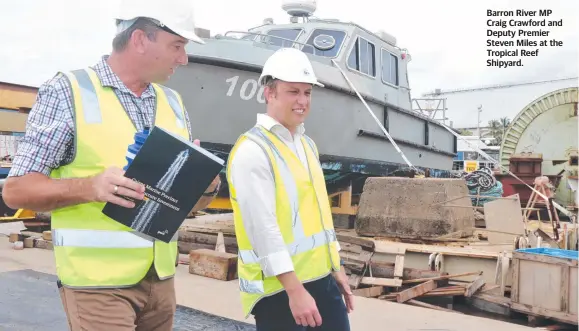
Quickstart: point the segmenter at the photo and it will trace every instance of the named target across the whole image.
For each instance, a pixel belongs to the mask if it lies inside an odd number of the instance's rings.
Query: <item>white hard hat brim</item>
[[[198,36],[193,32],[180,29],[173,28],[169,26],[166,26],[170,29],[182,37],[194,42],[201,44],[205,44],[205,42]]]
[[[190,31],[172,27],[168,25],[165,26],[180,36],[194,42],[201,44],[206,44],[194,31]],[[120,16],[116,19],[129,23],[123,25],[123,22],[119,27],[120,29],[116,31],[118,33],[125,29],[129,28],[135,21],[140,16],[134,17],[122,17]]]
[[[311,81],[297,80],[293,80],[283,79],[275,77],[268,75],[262,75],[259,80],[258,82],[261,86],[265,85],[266,81],[266,78],[271,77],[282,81],[291,82],[308,83],[314,85],[324,88],[326,86],[325,85],[317,81]]]

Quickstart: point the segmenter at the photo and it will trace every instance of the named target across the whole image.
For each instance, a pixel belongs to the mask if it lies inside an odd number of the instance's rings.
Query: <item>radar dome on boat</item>
[[[303,16],[307,17],[312,15],[316,11],[317,7],[316,0],[282,0],[282,9],[290,15],[295,16]]]

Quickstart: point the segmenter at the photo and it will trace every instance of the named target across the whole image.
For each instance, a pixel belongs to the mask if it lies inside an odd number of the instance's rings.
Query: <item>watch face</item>
[[[328,50],[335,46],[335,40],[332,36],[323,34],[316,36],[313,41],[314,46],[318,49],[321,50]]]

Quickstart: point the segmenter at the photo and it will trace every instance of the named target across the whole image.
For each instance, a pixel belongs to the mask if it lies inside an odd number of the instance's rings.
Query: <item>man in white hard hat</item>
[[[176,305],[174,279],[178,251],[176,237],[169,243],[144,239],[129,228],[105,216],[101,211],[106,201],[132,209],[134,203],[122,197],[143,199],[144,187],[124,176],[125,156],[136,132],[155,125],[193,141],[188,115],[180,95],[175,91],[159,84],[167,80],[178,66],[187,64],[188,60],[184,47],[190,40],[203,43],[195,33],[190,2],[174,0],[160,1],[125,1],[117,21],[118,32],[113,41],[113,54],[104,57],[93,67],[58,74],[40,87],[36,102],[29,114],[26,133],[20,145],[3,192],[5,203],[12,208],[24,208],[36,211],[51,211],[51,225],[59,289],[70,330],[143,331],[171,331]],[[215,196],[220,183],[218,176],[207,189],[206,194],[193,209],[204,209]]]
[[[263,85],[267,109],[266,114],[258,114],[256,125],[240,137],[232,149],[228,159],[227,174],[238,246],[238,274],[243,310],[246,316],[254,314],[258,331],[322,330],[343,331],[349,330],[348,314],[353,308],[353,298],[338,252],[340,248],[336,238],[323,172],[319,160],[318,150],[313,140],[304,134],[304,122],[309,112],[313,85],[324,87],[318,82],[309,59],[302,51],[292,48],[282,48],[273,54],[265,63],[259,82]]]

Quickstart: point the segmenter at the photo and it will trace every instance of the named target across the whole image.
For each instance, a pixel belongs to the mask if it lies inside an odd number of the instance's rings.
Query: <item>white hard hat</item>
[[[324,85],[318,82],[309,59],[305,53],[295,48],[281,48],[268,58],[268,59],[264,65],[259,81],[259,85],[265,85],[267,76],[287,82],[300,82],[314,84],[324,88]]]
[[[203,40],[195,34],[195,24],[193,14],[193,0],[167,0],[163,1],[157,0],[121,0],[118,15],[114,18],[124,21],[132,22],[140,17],[149,18],[158,21],[159,27],[165,27],[177,34],[187,39],[201,44],[205,44]],[[128,27],[126,24],[124,28]]]

